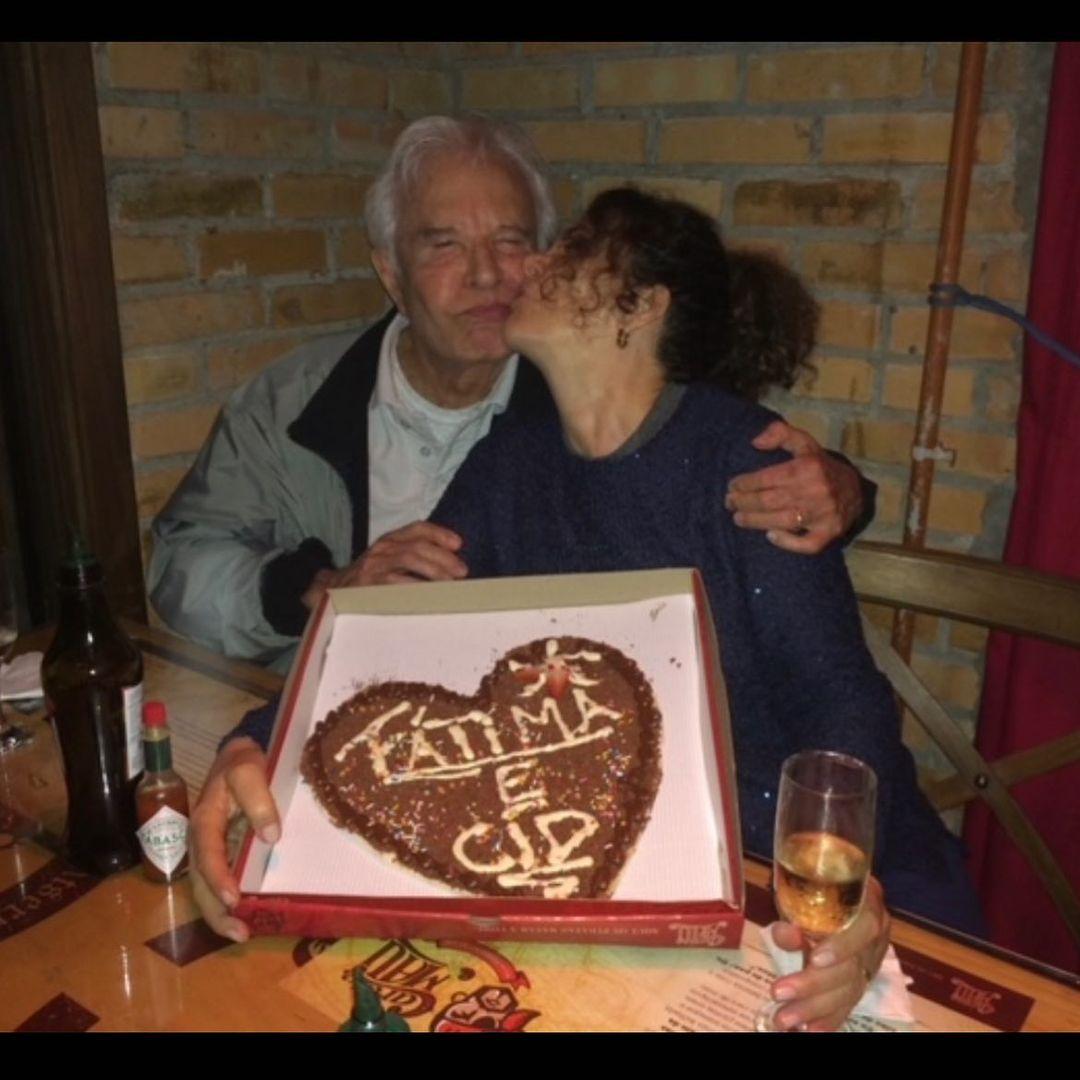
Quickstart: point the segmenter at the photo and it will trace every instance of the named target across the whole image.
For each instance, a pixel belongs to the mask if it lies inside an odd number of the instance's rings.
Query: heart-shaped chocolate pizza
[[[388,682],[368,686],[318,724],[303,752],[302,773],[332,820],[406,866],[454,887],[483,894],[558,898],[607,896],[644,828],[659,786],[661,721],[651,687],[635,662],[611,646],[579,638],[562,637],[538,640],[506,653],[471,698],[424,683]]]

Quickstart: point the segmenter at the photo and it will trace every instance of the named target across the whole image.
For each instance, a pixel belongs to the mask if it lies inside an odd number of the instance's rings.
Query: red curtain
[[[1080,369],[1027,338],[1018,429],[1017,489],[1003,561],[1080,580]],[[1052,83],[1028,310],[1030,320],[1072,349],[1080,352],[1080,43],[1057,45]],[[1080,654],[1075,650],[1002,634],[990,636],[977,743],[989,760],[1080,729]],[[970,808],[965,829],[972,870],[995,942],[1069,970],[1080,971],[1080,952],[1044,888],[984,804]],[[1070,877],[1074,888],[1080,888],[1080,767],[1079,763],[1013,787],[1014,793]]]

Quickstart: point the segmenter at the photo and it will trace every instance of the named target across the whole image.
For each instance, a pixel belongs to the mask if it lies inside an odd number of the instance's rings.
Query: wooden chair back
[[[910,550],[893,544],[859,542],[847,551],[847,562],[858,598],[865,602],[917,611],[992,629],[1002,630],[1080,648],[1080,582],[983,559],[943,552]],[[1049,848],[1009,790],[1011,785],[1080,760],[1080,730],[989,764],[910,667],[892,648],[886,634],[864,618],[867,642],[878,665],[911,713],[947,756],[956,770],[955,777],[926,779],[923,786],[935,807],[945,811],[978,797],[986,801],[1050,893],[1076,940],[1080,943],[1080,900]]]

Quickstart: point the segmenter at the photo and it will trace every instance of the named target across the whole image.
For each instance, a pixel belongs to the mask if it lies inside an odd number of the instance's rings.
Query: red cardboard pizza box
[[[742,931],[744,890],[727,700],[713,622],[699,573],[689,568],[634,572],[534,577],[333,590],[327,594],[310,620],[283,695],[269,753],[271,788],[282,816],[282,839],[270,847],[248,832],[235,867],[243,894],[236,912],[256,933],[330,937],[348,936],[538,940],[656,946],[737,947]],[[650,818],[608,898],[485,897],[466,893],[407,869],[331,820],[299,773],[301,752],[317,723],[364,686],[385,681],[427,682],[470,696],[496,661],[511,649],[540,638],[583,637],[611,646],[630,656],[647,675],[662,715],[661,782]]]

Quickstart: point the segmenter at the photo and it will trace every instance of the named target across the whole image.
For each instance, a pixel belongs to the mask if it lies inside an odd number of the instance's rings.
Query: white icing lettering
[[[438,719],[431,719],[424,722],[423,726],[425,730],[434,730],[444,728],[450,729],[451,738],[461,747],[455,728],[459,730],[467,739],[467,734],[462,725],[480,725],[482,730],[493,753],[498,755],[503,753],[503,748],[498,736],[493,718],[489,714],[475,709],[462,715]]]
[[[548,864],[561,870],[577,869],[590,867],[595,863],[591,855],[567,862],[568,856],[599,830],[599,822],[589,813],[577,810],[563,810],[537,815],[533,820],[537,828],[549,844]],[[557,840],[553,830],[554,826],[575,820],[579,823],[564,842]]]
[[[530,871],[536,863],[536,856],[532,846],[519,824],[512,822],[507,826],[507,834],[517,847],[519,852],[519,857],[516,865],[526,872]]]
[[[559,728],[563,738],[569,740],[571,736],[569,731],[562,719],[558,704],[553,697],[544,697],[539,714],[533,714],[518,706],[512,705],[510,709],[512,718],[517,726],[522,743],[527,747],[531,744],[533,736],[531,727],[546,728],[554,721],[555,725]]]
[[[603,717],[614,720],[619,720],[623,719],[623,714],[618,711],[602,705],[592,700],[584,690],[575,688],[572,693],[582,721],[570,734],[574,736],[590,732],[591,722],[594,717]],[[602,730],[609,733],[613,730],[609,727]]]
[[[553,879],[545,883],[542,890],[544,898],[553,899],[566,899],[576,894],[580,886],[580,879],[575,876],[567,876]]]
[[[593,663],[601,661],[601,654],[595,651],[583,650],[576,653],[558,654],[558,643],[557,639],[549,639],[546,646],[546,652],[549,660],[559,659],[570,660],[582,659]]]
[[[524,685],[521,693],[521,697],[531,697],[545,684],[547,677],[546,671],[532,664],[526,664],[513,660],[509,660],[509,667],[512,672],[523,671],[527,673],[534,672],[535,676],[534,680]]]
[[[437,778],[444,780],[453,780],[478,777],[482,772],[482,764],[471,765],[463,764],[415,770],[415,772],[401,772],[385,777],[382,782],[387,785],[410,782],[418,779]]]
[[[540,889],[544,897],[563,898],[577,894],[581,879],[570,871],[590,870],[596,863],[591,855],[572,856],[599,828],[599,823],[590,813],[577,810],[564,810],[535,815],[522,821],[510,820],[494,845],[501,853],[498,859],[485,863],[471,856],[466,849],[470,841],[491,836],[495,829],[488,823],[476,823],[460,833],[452,847],[454,857],[465,868],[479,874],[496,875],[499,884],[507,888],[527,887]],[[503,776],[499,783],[500,794],[504,794],[506,781],[521,778],[524,783],[535,762],[525,762],[516,767],[518,776]],[[539,859],[525,827],[536,830],[544,840],[547,849],[545,859]],[[563,833],[568,823],[570,827],[569,835],[560,840],[555,831]],[[512,857],[507,849],[516,847],[517,857]]]
[[[493,755],[500,757],[504,755],[505,751],[502,745],[493,721],[488,717],[488,722],[483,729],[483,731]]]
[[[537,760],[533,758],[529,760],[500,766],[495,769],[495,777],[499,795],[506,808],[502,814],[504,820],[511,821],[530,809],[544,809],[547,805],[546,790],[541,783],[528,791],[517,790],[531,782],[531,775],[537,764]]]
[[[414,772],[398,774],[393,777],[394,782],[421,780],[436,777],[450,779],[463,775],[477,775],[482,767],[526,757],[555,752],[589,743],[610,736],[612,732],[612,728],[605,728],[582,737],[539,747],[506,753],[499,756],[485,759],[468,771],[463,771],[465,766],[451,765],[444,768],[431,767],[419,769]]]
[[[594,686],[599,684],[599,680],[590,678],[581,671],[580,667],[572,665],[568,661],[581,660],[590,663],[596,663],[602,660],[601,654],[595,651],[583,650],[576,653],[559,654],[557,639],[548,639],[545,648],[546,659],[540,665],[510,660],[509,665],[511,672],[523,672],[533,680],[523,687],[520,696],[527,698],[535,696],[549,681],[555,673],[565,671],[570,684],[576,686]]]
[[[448,726],[448,731],[452,739],[467,761],[471,761],[475,759],[475,754],[469,742],[468,737],[460,724],[455,723]]]
[[[402,702],[372,721],[357,735],[344,744],[334,756],[334,760],[340,764],[348,754],[360,743],[368,743],[374,770],[377,776],[384,777],[388,774],[386,763],[387,752],[403,737],[400,733],[386,742],[381,744],[377,740],[383,726],[395,717],[411,709],[411,702]]]
[[[536,875],[540,872],[535,871],[531,873],[506,873],[500,874],[497,880],[500,885],[506,888],[527,887],[534,887],[539,884],[544,898],[553,899],[566,899],[576,894],[580,886],[580,879],[574,875],[570,875],[539,881]]]
[[[479,822],[459,833],[452,846],[453,854],[459,863],[475,873],[484,874],[497,874],[506,872],[516,865],[515,861],[512,856],[504,852],[497,861],[487,864],[477,862],[469,857],[465,849],[469,841],[475,837],[485,836],[492,832],[492,826],[486,823]]]
[[[386,784],[433,778],[452,779],[479,776],[481,768],[553,752],[612,736],[614,728],[608,725],[591,730],[596,719],[621,720],[624,714],[593,701],[586,691],[576,686],[572,693],[579,719],[572,728],[563,717],[558,701],[546,695],[537,714],[512,704],[509,710],[524,749],[507,752],[499,737],[494,718],[488,713],[474,709],[461,716],[425,719],[427,704],[418,708],[408,721],[408,731],[397,730],[382,738],[382,731],[390,721],[409,713],[414,707],[405,700],[374,719],[333,755],[338,764],[361,743],[367,747],[375,776]],[[546,791],[538,790],[502,796],[509,811],[502,816],[512,821],[528,808],[541,809],[546,805]],[[407,744],[408,761],[391,772],[389,755],[403,742]],[[441,748],[430,740],[427,733],[445,729],[455,753],[448,757],[449,746],[444,742]],[[479,725],[488,746],[476,747],[470,738],[469,727]],[[545,738],[558,740],[542,745],[533,745],[542,732]],[[590,657],[598,654],[580,653]]]
[[[413,773],[417,771],[417,762],[422,758],[434,760],[439,768],[455,767],[429,743],[422,729],[412,734],[411,741],[410,754],[406,772]]]

